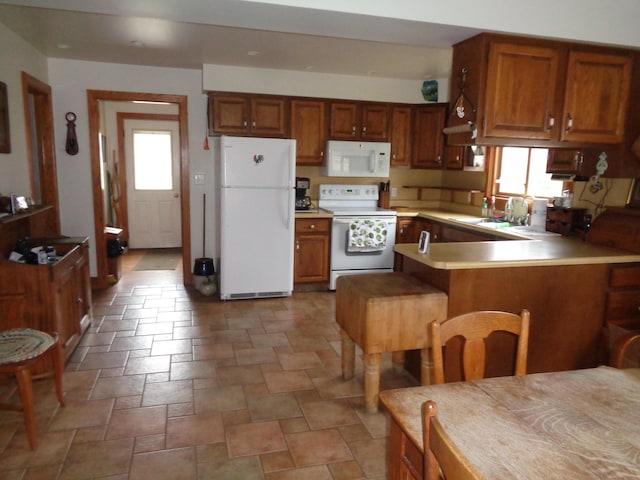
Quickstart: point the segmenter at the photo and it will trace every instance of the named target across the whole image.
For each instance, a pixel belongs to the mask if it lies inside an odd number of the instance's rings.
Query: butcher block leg
[[[352,379],[354,375],[355,353],[355,343],[349,336],[347,332],[343,329],[341,329],[342,359],[342,370],[343,378],[346,380]]]
[[[367,413],[375,413],[377,410],[380,380],[381,353],[370,354],[363,353],[364,373],[364,397],[365,409]]]

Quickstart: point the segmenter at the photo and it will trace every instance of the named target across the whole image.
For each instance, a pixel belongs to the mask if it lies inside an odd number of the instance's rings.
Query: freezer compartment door
[[[231,186],[264,187],[268,188],[277,187],[294,187],[296,144],[295,140],[242,137],[232,137],[222,136],[220,143],[222,161],[221,176],[222,186]]]
[[[294,222],[294,189],[268,189],[222,188],[221,209],[221,233],[220,294],[222,299],[280,296],[290,295],[293,288]]]

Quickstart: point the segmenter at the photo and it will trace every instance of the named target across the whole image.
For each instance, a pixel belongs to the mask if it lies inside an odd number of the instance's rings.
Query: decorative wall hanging
[[[476,108],[464,91],[466,84],[466,77],[469,70],[465,68],[462,68],[458,75],[461,79],[459,85],[459,94],[452,108],[451,115],[455,115],[462,120],[469,113],[473,115],[470,121],[474,121],[475,119]],[[468,112],[466,106],[468,106],[470,111]]]
[[[70,155],[76,155],[78,152],[78,145],[75,127],[75,123],[76,117],[75,113],[71,112],[66,112],[65,118],[67,121],[67,129],[66,148],[66,152]]]
[[[0,153],[10,153],[11,151],[10,137],[9,118],[8,97],[6,84],[4,82],[0,82]]]

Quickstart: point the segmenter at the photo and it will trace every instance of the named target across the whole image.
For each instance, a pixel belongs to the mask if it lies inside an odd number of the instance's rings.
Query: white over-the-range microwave
[[[327,141],[326,157],[325,166],[323,170],[323,175],[331,177],[388,177],[390,169],[390,142],[333,141]]]

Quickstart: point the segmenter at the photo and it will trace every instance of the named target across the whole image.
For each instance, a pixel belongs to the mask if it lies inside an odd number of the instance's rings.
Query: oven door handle
[[[390,218],[371,217],[339,217],[341,218],[333,217],[333,224],[350,224],[352,220],[370,219],[381,220],[386,221],[388,225],[396,223],[395,218],[388,219]]]

